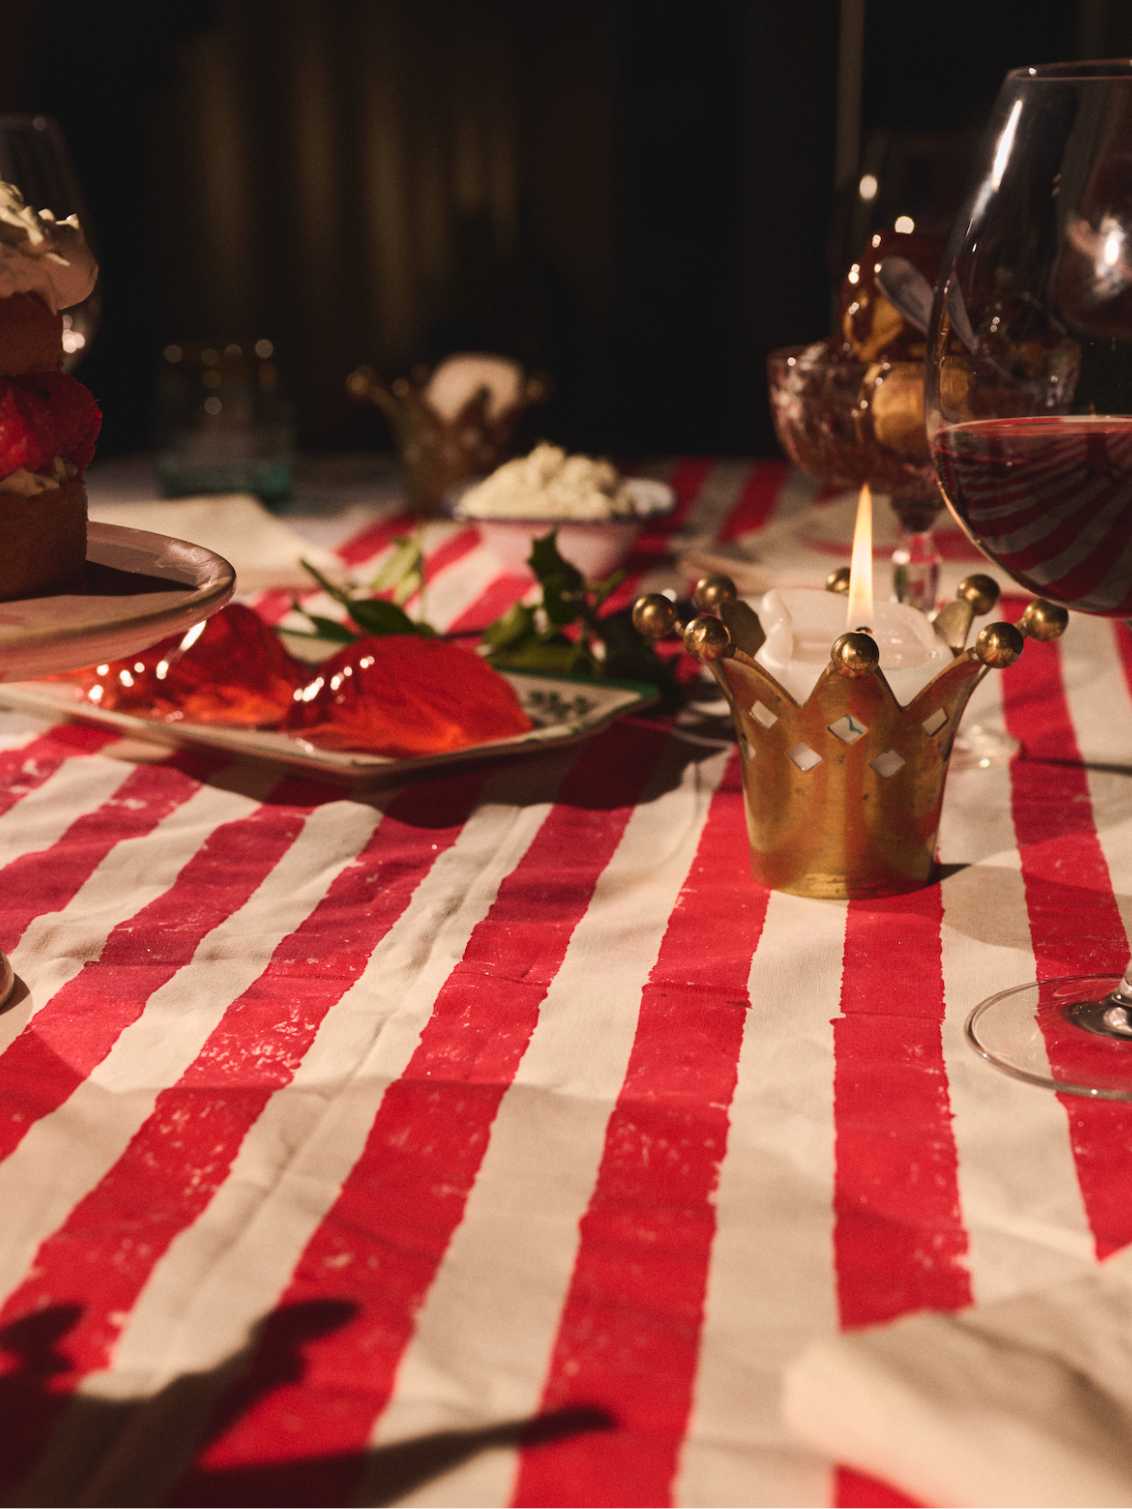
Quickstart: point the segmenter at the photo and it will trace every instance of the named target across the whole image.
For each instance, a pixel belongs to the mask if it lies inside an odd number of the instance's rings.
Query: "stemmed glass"
[[[893,555],[893,587],[896,598],[929,613],[937,607],[940,557],[931,529],[942,505],[923,430],[923,373],[920,361],[887,358],[869,363],[823,342],[807,347],[781,348],[768,356],[768,384],[776,433],[791,462],[824,485],[848,488],[868,483],[874,492],[889,496],[901,525],[901,536]]]
[[[1119,618],[1132,616],[1132,61],[1104,61],[1018,69],[1007,76],[996,103],[985,162],[951,236],[934,299],[927,360],[926,412],[933,457],[948,505],[974,544],[1024,586],[1077,611]],[[1104,975],[1024,984],[980,1003],[968,1019],[967,1033],[979,1053],[1010,1075],[1055,1089],[1109,1099],[1132,1100],[1132,967],[1118,983]]]
[[[0,179],[15,185],[20,190],[26,203],[38,210],[48,209],[59,219],[76,213],[88,242],[94,250],[90,224],[66,141],[56,121],[41,115],[0,115]],[[63,312],[63,366],[70,372],[87,353],[99,320],[100,298],[97,286],[84,302]]]

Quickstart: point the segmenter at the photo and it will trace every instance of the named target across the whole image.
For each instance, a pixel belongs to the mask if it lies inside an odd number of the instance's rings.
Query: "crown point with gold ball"
[[[690,622],[684,632],[684,646],[687,652],[702,662],[711,662],[720,659],[729,654],[732,648],[732,638],[725,624],[712,616],[699,616]]]
[[[849,567],[843,566],[830,572],[827,576],[825,586],[827,591],[840,595],[845,595],[849,592],[851,572]]]
[[[699,612],[716,612],[724,602],[734,602],[738,595],[736,585],[732,579],[722,574],[711,574],[703,577],[696,583],[692,596],[692,602]]]
[[[649,593],[636,598],[632,610],[632,622],[637,632],[650,639],[662,639],[676,628],[677,612],[675,604],[661,593]]]
[[[1040,642],[1049,642],[1058,638],[1064,633],[1069,621],[1068,611],[1063,607],[1044,599],[1035,599],[1029,603],[1022,616],[1019,625],[1023,634]]]
[[[852,680],[869,674],[876,669],[879,663],[879,648],[875,639],[863,631],[852,631],[841,635],[833,644],[831,652],[831,662],[840,674]]]
[[[986,666],[1001,669],[1013,664],[1022,653],[1024,646],[1023,634],[1013,625],[1005,622],[997,622],[982,628],[975,641],[974,650],[979,660]]]
[[[964,578],[958,585],[956,596],[970,605],[976,615],[982,615],[991,611],[999,600],[1000,590],[997,582],[987,574],[975,573]]]

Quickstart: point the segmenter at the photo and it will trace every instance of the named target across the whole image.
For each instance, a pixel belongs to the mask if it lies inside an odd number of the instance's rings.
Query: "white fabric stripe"
[[[673,554],[678,555],[688,542],[683,536],[704,538],[706,534],[714,537],[737,501],[752,468],[750,461],[720,461],[711,466],[690,506],[681,535],[672,541]],[[681,592],[688,585],[685,573],[674,563],[659,565],[643,573],[637,588],[638,594],[673,589]]]
[[[792,465],[787,470],[785,478],[779,490],[773,511],[767,522],[776,524],[805,512],[812,506],[822,485]],[[748,540],[757,538],[757,532],[743,536]]]
[[[1053,1096],[1007,1078],[977,1057],[965,1039],[964,1024],[971,1009],[985,996],[1035,977],[1025,896],[1011,814],[1011,775],[1006,765],[952,772],[946,791],[940,851],[944,861],[965,866],[943,882],[942,960],[946,1003],[943,1041],[958,1158],[960,1201],[969,1242],[969,1264],[974,1298],[979,1303],[1067,1277],[1092,1260],[1092,1243],[1079,1191],[1064,1112]],[[979,719],[994,728],[1002,728],[1002,676],[992,672],[979,691]],[[1051,654],[1044,646],[1030,645],[1026,655]]]
[[[423,616],[438,629],[444,630],[476,602],[481,595],[505,572],[499,561],[483,546],[478,543],[470,553],[461,559],[457,569],[449,569],[427,585]]]
[[[82,968],[87,959],[97,958],[107,937],[117,924],[134,915],[167,890],[185,864],[221,823],[247,815],[279,776],[263,770],[239,767],[219,775],[215,786],[203,786],[147,833],[115,844],[62,911],[43,913],[31,922],[11,956],[13,967],[29,992],[0,1015],[0,1053],[38,1011]]]
[[[0,1266],[7,1294],[23,1277],[39,1246],[119,1157],[163,1087],[175,1081],[195,1056],[227,1006],[261,973],[278,943],[313,909],[334,878],[367,839],[378,815],[345,801],[319,808],[307,818],[303,829],[248,901],[202,939],[193,959],[150,997],[141,1015],[122,1032],[106,1058],[59,1109],[36,1123],[0,1169],[0,1207],[8,1212],[0,1238]],[[51,1181],[42,1179],[45,1167],[53,1170]]]
[[[637,1024],[639,1001],[700,840],[710,801],[722,775],[727,755],[687,763],[676,787],[664,793],[682,756],[673,748],[631,818],[551,986],[515,1081],[504,1097],[465,1214],[418,1316],[415,1334],[397,1375],[395,1393],[372,1438],[378,1447],[439,1431],[527,1418],[536,1412],[578,1246],[578,1226],[592,1191],[611,1111],[620,1091]],[[502,1446],[479,1451],[467,1464],[436,1477],[399,1503],[447,1505],[506,1503],[517,1463],[515,1448]],[[362,1483],[357,1502],[370,1504],[378,1487]],[[601,989],[594,990],[595,969],[600,971]]]
[[[77,756],[67,760],[42,783],[0,815],[0,864],[6,864],[16,858],[48,848],[81,816],[96,809],[109,800],[132,772],[131,767],[95,756]]]
[[[21,747],[50,732],[52,725],[44,722],[42,718],[17,710],[0,709],[0,753]]]
[[[343,563],[339,572],[332,575],[332,579],[352,582],[359,593],[365,596],[371,582],[396,547],[392,542],[354,564]],[[453,522],[427,521],[415,527],[419,532],[422,551],[427,562],[439,548],[467,526]],[[343,616],[343,607],[322,590],[308,597],[302,593],[304,607],[314,614],[339,619]],[[279,621],[281,627],[301,629],[310,627],[302,613],[290,609]],[[422,616],[415,599],[408,610],[413,618]],[[335,543],[342,545],[348,542],[353,529]],[[409,523],[404,531],[406,535],[414,534],[414,526]],[[447,575],[450,567],[440,576]],[[463,567],[462,559],[457,565]]]
[[[534,799],[552,783],[544,760],[494,775],[461,834],[422,880],[404,913],[374,950],[362,975],[327,1015],[288,1092],[273,1096],[240,1149],[228,1178],[202,1216],[164,1254],[123,1330],[111,1369],[90,1379],[86,1391],[119,1398],[154,1394],[171,1379],[213,1364],[239,1350],[255,1321],[272,1307],[363,1148],[385,1087],[403,1073],[441,988],[505,879],[525,853],[550,809],[550,802]],[[136,1480],[159,1498],[188,1460],[169,1445],[176,1438],[191,1452],[194,1430],[206,1417],[212,1398],[202,1393],[190,1414],[182,1399],[170,1419],[158,1418],[159,1404],[138,1411],[105,1462],[88,1501],[116,1503]],[[62,1435],[52,1458],[66,1458],[69,1435]],[[82,1434],[82,1420],[71,1419],[70,1428]],[[568,763],[557,760],[559,778]]]
[[[717,1218],[693,1406],[677,1479],[675,1502],[690,1505],[815,1505],[828,1503],[828,1466],[791,1440],[779,1418],[780,1372],[809,1339],[838,1329],[832,1256],[834,1149],[832,1018],[839,1002],[846,906],[773,893],[749,979],[750,1001],[716,1205]]]

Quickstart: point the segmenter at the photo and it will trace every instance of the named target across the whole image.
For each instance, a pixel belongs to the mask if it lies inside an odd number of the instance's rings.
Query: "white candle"
[[[818,589],[773,589],[764,595],[758,611],[767,639],[755,657],[799,703],[805,701],[828,663],[833,642],[845,630],[865,629],[878,643],[881,667],[898,701],[906,706],[953,657],[924,615],[909,605],[895,602],[874,605],[872,583],[872,499],[867,485],[861,489],[854,537],[850,587],[847,600]]]
[[[755,657],[799,703],[804,702],[829,662],[832,643],[846,630],[845,599],[820,589],[797,588],[767,591],[757,609],[767,639]],[[894,602],[874,605],[871,623],[849,626],[868,629],[879,645],[881,667],[898,701],[906,706],[929,681],[952,660],[951,653],[936,635],[925,615],[910,606]]]

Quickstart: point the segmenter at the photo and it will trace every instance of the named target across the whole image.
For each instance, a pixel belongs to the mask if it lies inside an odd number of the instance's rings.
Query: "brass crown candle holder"
[[[697,584],[692,601],[699,615],[684,625],[668,597],[653,593],[636,599],[632,619],[639,632],[655,640],[678,632],[687,651],[709,667],[730,706],[741,756],[747,822],[755,880],[767,887],[809,897],[840,898],[878,897],[919,888],[932,880],[943,793],[954,739],[969,697],[989,669],[1010,666],[1023,651],[1025,636],[1046,642],[1062,635],[1069,615],[1044,599],[1030,602],[1017,627],[1003,621],[986,625],[967,648],[973,619],[992,610],[1000,592],[992,578],[981,574],[967,577],[931,623],[953,659],[903,707],[897,700],[881,667],[878,642],[865,630],[838,636],[810,695],[800,703],[755,659],[766,638],[757,613],[740,599],[730,578],[709,575]],[[828,590],[847,591],[850,573],[845,568],[830,575]]]
[[[550,384],[546,377],[525,372],[519,364],[502,357],[474,354],[449,358],[435,369],[419,365],[410,374],[387,383],[371,367],[363,366],[348,374],[346,391],[357,400],[375,405],[389,423],[404,469],[410,503],[417,512],[438,512],[455,486],[492,470],[507,457],[517,423],[527,410],[548,398]]]

